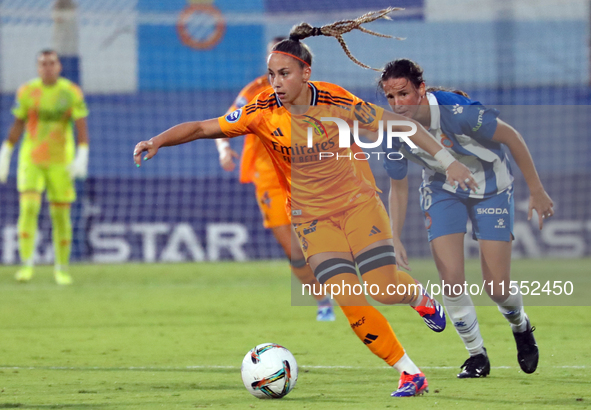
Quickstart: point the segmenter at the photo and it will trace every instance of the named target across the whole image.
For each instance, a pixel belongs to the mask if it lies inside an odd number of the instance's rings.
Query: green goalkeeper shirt
[[[75,152],[73,125],[74,121],[87,116],[88,112],[82,91],[77,85],[66,79],[60,77],[54,85],[44,85],[40,78],[34,79],[21,86],[17,92],[15,104],[12,110],[13,116],[26,122],[24,137],[19,154],[19,163],[29,163],[43,167],[56,164],[68,164],[73,160]]]

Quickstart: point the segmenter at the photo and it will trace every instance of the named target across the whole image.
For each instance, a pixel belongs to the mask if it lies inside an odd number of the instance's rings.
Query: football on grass
[[[272,343],[265,343],[256,346],[247,353],[242,363],[241,370],[241,374],[243,382],[247,390],[253,395],[258,398],[265,399],[271,398],[276,399],[281,398],[288,394],[295,386],[298,376],[298,369],[296,361],[292,353],[287,349],[280,345]]]

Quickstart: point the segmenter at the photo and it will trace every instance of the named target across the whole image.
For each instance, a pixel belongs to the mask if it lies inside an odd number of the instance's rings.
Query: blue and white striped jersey
[[[478,102],[451,92],[436,91],[427,94],[431,115],[430,133],[438,141],[459,161],[470,169],[479,187],[476,192],[468,192],[454,187],[446,182],[445,170],[438,161],[420,148],[412,149],[400,139],[392,139],[392,148],[388,149],[384,139],[383,148],[385,152],[400,152],[405,158],[398,160],[385,159],[384,167],[392,179],[402,179],[407,175],[408,159],[423,166],[423,184],[431,184],[463,197],[482,198],[495,195],[507,189],[513,181],[509,160],[500,143],[492,141],[497,125],[498,110],[485,107]]]

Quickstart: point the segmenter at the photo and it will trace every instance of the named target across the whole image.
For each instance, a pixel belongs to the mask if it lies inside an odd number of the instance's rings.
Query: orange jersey
[[[320,117],[337,117],[346,121],[351,127],[356,119],[360,127],[376,132],[384,109],[365,102],[337,85],[323,82],[308,82],[313,98],[306,113],[302,115],[292,115],[271,90],[264,91],[244,107],[218,119],[222,131],[229,137],[233,137],[250,133],[257,135],[272,159],[280,183],[287,195],[287,207],[293,223],[302,223],[341,212],[375,196],[377,189],[367,162],[352,159],[353,150],[348,147],[339,147],[339,132],[336,123],[327,121],[320,122]],[[324,158],[320,158],[320,152],[327,154]],[[311,141],[307,141],[310,133]]]
[[[240,165],[240,174],[239,179],[241,183],[255,183],[256,187],[262,189],[279,186],[275,169],[273,163],[262,142],[256,135],[251,133],[245,136]],[[242,107],[263,91],[271,86],[268,81],[267,75],[263,75],[254,80],[241,90],[232,106],[227,113],[228,114]]]

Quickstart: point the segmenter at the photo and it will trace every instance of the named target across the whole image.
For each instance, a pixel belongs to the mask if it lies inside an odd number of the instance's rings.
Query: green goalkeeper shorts
[[[49,202],[66,203],[70,203],[76,201],[76,193],[73,180],[71,178],[67,165],[60,164],[50,165],[46,167],[42,167],[29,163],[23,163],[19,162],[17,177],[17,187],[19,192],[32,191],[41,193],[47,189],[47,197]]]

